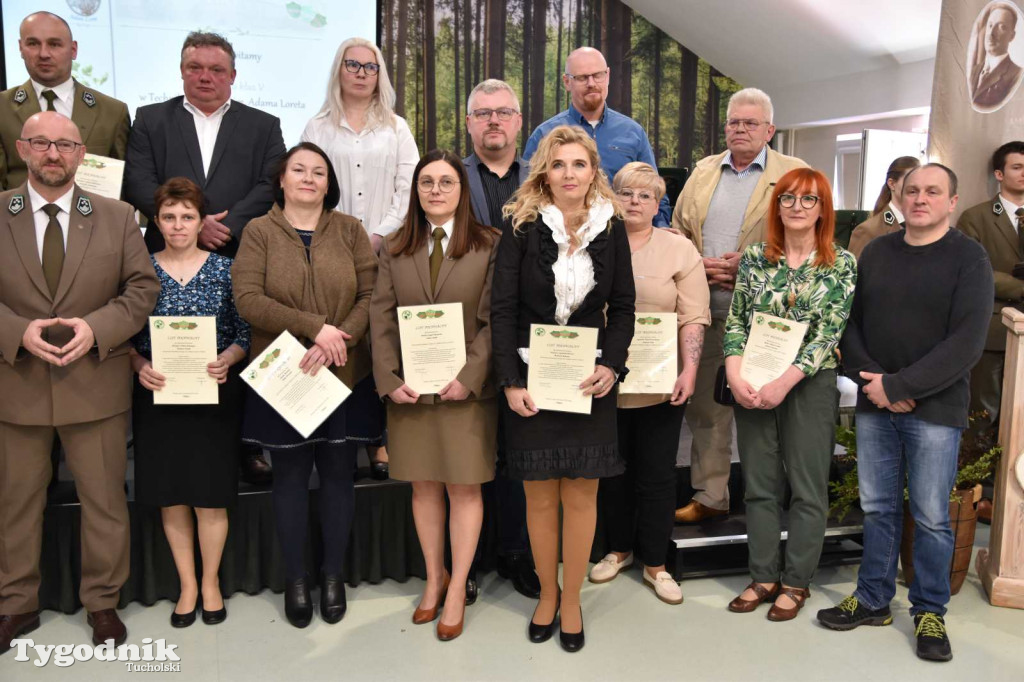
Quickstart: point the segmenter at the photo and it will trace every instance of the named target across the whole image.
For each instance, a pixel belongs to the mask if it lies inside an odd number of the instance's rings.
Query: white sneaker
[[[589,574],[589,580],[593,583],[603,583],[608,582],[615,578],[621,571],[629,567],[633,562],[633,556],[631,552],[626,558],[619,562],[614,553],[609,553],[599,562],[593,566]]]
[[[643,578],[644,584],[651,588],[659,599],[667,604],[677,605],[683,603],[683,596],[680,587],[670,574],[664,571],[659,571],[653,579],[645,568],[643,572]]]

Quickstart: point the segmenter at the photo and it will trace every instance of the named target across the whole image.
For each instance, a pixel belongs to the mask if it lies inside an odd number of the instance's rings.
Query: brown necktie
[[[57,217],[61,209],[56,204],[47,204],[41,209],[50,217],[43,236],[42,265],[44,274],[51,296],[55,296],[58,286],[64,261],[65,252],[63,232]]]
[[[46,90],[42,92],[42,96],[46,102],[46,107],[42,110],[47,111],[55,111],[54,101],[56,98],[56,93],[52,90]]]
[[[430,267],[431,291],[434,292],[439,272],[444,256],[442,245],[442,240],[445,235],[444,229],[440,227],[435,227],[432,233],[433,241],[433,249],[430,255],[429,263]]]
[[[1018,236],[1018,246],[1021,256],[1024,256],[1024,207],[1020,207],[1015,210],[1016,220],[1016,225]]]

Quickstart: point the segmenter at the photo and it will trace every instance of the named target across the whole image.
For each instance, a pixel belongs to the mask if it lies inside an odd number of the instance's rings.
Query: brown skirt
[[[391,478],[409,481],[435,481],[454,484],[480,484],[494,479],[497,430],[497,409],[495,399],[429,404],[396,404],[389,401],[387,408],[389,469]]]

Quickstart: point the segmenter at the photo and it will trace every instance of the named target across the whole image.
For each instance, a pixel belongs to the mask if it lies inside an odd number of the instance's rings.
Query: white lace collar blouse
[[[580,305],[596,284],[592,259],[587,248],[594,239],[607,228],[608,222],[614,214],[613,204],[599,197],[591,207],[586,220],[577,232],[581,245],[570,255],[570,239],[564,224],[562,212],[552,204],[542,207],[539,212],[544,223],[551,229],[554,240],[558,248],[558,257],[553,266],[555,285],[556,306],[555,319],[558,324],[565,325],[571,315]]]

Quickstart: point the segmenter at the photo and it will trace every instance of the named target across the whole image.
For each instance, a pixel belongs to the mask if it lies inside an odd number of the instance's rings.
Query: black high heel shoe
[[[173,611],[170,617],[170,622],[173,628],[183,628],[191,626],[195,621],[200,608],[198,597],[197,599],[195,607],[191,612],[184,614],[179,614]]]
[[[558,619],[558,614],[560,606],[560,590],[559,592],[554,615],[550,623],[546,624],[540,624],[534,623],[532,617],[529,623],[528,634],[530,641],[534,643],[542,643],[548,640],[553,636],[555,623]],[[534,614],[536,614],[536,608]]]
[[[580,606],[581,630],[577,633],[568,633],[560,629],[559,635],[562,648],[567,652],[573,653],[583,649],[585,642],[585,638],[583,626],[582,609]]]
[[[308,626],[312,618],[312,606],[307,579],[304,577],[287,583],[285,590],[285,613],[288,620],[294,627],[303,628]]]
[[[222,606],[219,610],[212,611],[206,610],[204,607],[202,614],[202,620],[204,624],[211,625],[215,625],[225,621],[227,617],[226,600],[222,598]]]
[[[343,618],[347,610],[347,604],[345,586],[340,574],[323,574],[321,581],[320,608],[321,617],[327,624],[335,624]]]
[[[371,479],[376,480],[389,480],[389,463],[386,461],[370,461],[370,471]]]

